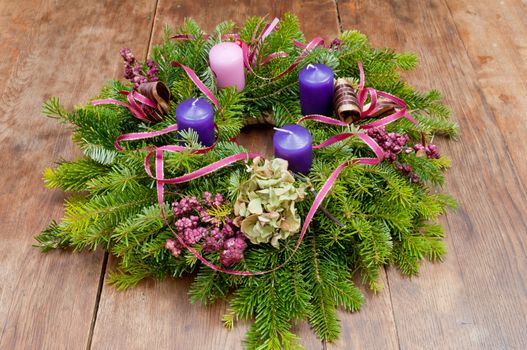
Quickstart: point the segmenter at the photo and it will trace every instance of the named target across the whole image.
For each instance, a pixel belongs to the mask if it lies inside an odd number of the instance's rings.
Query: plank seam
[[[343,31],[342,19],[341,21],[341,16],[338,4],[339,0],[334,0],[336,11],[338,23],[339,33],[342,34],[344,30]]]
[[[392,296],[390,284],[390,279],[387,270],[387,266],[383,267],[384,272],[388,289],[388,293],[390,298],[390,305],[392,312],[393,322],[395,330],[397,344],[397,348],[400,350],[401,348],[398,327],[395,315],[394,305]]]
[[[98,311],[102,294],[106,271],[108,261],[109,253],[105,251],[103,261],[101,268],[98,287],[96,297],[90,328],[88,339],[86,347],[86,350],[91,350],[92,343],[94,332],[96,321],[97,321]]]
[[[154,10],[151,23],[149,39],[146,53],[145,54],[145,61],[148,57],[149,52],[150,53],[152,46],[154,31],[155,21],[157,14],[157,10],[159,6],[159,0],[157,0],[155,1]]]

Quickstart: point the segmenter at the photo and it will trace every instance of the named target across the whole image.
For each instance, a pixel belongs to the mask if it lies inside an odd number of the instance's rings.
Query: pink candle
[[[231,86],[237,87],[237,91],[242,91],[245,85],[245,81],[243,57],[243,53],[241,47],[234,43],[230,42],[223,42],[212,47],[209,53],[209,63],[212,70],[215,74],[217,79],[217,88],[223,88]]]

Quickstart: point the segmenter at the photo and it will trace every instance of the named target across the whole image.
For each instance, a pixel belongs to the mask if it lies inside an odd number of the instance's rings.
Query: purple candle
[[[320,114],[328,116],[332,115],[332,108],[334,85],[334,74],[331,68],[323,64],[309,64],[299,72],[300,96],[302,115],[316,114]]]
[[[312,164],[312,137],[309,131],[305,127],[295,124],[290,124],[276,129],[273,139],[274,152],[275,157],[287,160],[289,165],[289,170],[306,174],[308,174]]]
[[[193,129],[198,134],[200,142],[205,146],[209,146],[213,145],[215,140],[214,131],[214,111],[211,105],[206,100],[198,98],[193,98],[189,99],[186,99],[176,106],[176,120],[179,130],[184,130]]]

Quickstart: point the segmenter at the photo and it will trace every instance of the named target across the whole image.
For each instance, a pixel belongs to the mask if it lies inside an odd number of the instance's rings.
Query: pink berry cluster
[[[409,178],[412,183],[418,183],[419,179],[418,175],[414,172],[412,166],[408,164],[402,164],[398,162],[394,162],[394,166],[401,172],[406,176]]]
[[[367,135],[373,138],[383,150],[385,159],[393,163],[396,168],[402,173],[409,178],[412,183],[418,183],[419,179],[418,175],[413,170],[412,166],[408,164],[402,164],[396,161],[398,154],[402,151],[409,139],[408,135],[403,135],[395,132],[387,133],[384,126],[378,126],[380,127],[371,128],[366,131]]]
[[[392,162],[396,160],[398,155],[402,150],[408,141],[408,135],[404,135],[393,132],[387,133],[383,125],[377,127],[366,130],[366,134],[376,141],[377,143],[381,147],[384,152],[384,158]]]
[[[384,151],[384,158],[392,162],[396,160],[397,156],[409,140],[408,136],[393,132],[387,133],[384,126],[380,126],[366,130],[366,134],[374,139]]]
[[[409,153],[411,153],[412,150],[416,152],[416,153],[421,152],[425,152],[427,157],[431,159],[436,159],[440,157],[439,151],[437,146],[434,144],[429,144],[425,146],[420,143],[418,143],[413,146],[413,150],[412,148]]]
[[[124,78],[129,80],[134,83],[134,89],[137,90],[140,84],[147,82],[158,81],[158,66],[153,60],[149,59],[146,60],[146,66],[148,69],[145,74],[143,67],[136,59],[129,48],[121,48],[120,53],[124,61]]]
[[[244,259],[244,251],[247,246],[245,241],[245,237],[241,232],[234,224],[232,218],[228,216],[219,219],[209,214],[209,210],[220,207],[224,202],[222,195],[218,193],[214,196],[208,192],[204,192],[201,200],[196,197],[187,197],[173,203],[172,207],[176,220],[174,225],[177,233],[187,246],[193,246],[200,243],[203,251],[210,253],[215,252],[219,252],[220,256],[220,262],[227,267]],[[166,241],[165,247],[176,257],[180,255],[184,247],[179,240],[170,239]]]
[[[330,48],[335,49],[339,49],[342,44],[342,41],[340,39],[336,38],[331,42],[330,47]]]

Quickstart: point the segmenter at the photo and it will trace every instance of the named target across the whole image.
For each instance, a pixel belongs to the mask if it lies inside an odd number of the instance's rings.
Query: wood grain
[[[193,16],[208,32],[222,20],[234,19],[239,24],[249,15],[280,16],[289,11],[299,16],[307,40],[319,35],[331,41],[340,28],[361,30],[370,37],[375,45],[419,52],[422,68],[404,76],[420,89],[440,88],[463,130],[460,143],[439,142],[442,152],[453,158],[453,167],[446,190],[459,198],[462,209],[443,218],[448,236],[449,255],[443,264],[423,264],[420,278],[405,279],[393,268],[382,278],[387,289],[377,295],[368,294],[364,309],[357,314],[341,313],[342,335],[335,344],[326,344],[331,349],[527,349],[527,204],[526,125],[527,32],[526,3],[518,0],[431,0],[411,2],[372,0],[336,0],[306,1],[268,1],[157,0],[88,2],[35,0],[20,2],[0,1],[0,74],[4,79],[0,94],[0,164],[4,164],[0,197],[0,349],[73,349],[90,347],[96,349],[240,349],[246,323],[228,332],[220,324],[226,305],[221,303],[209,308],[189,304],[187,293],[191,278],[160,282],[148,281],[125,293],[104,284],[99,305],[96,300],[104,254],[73,254],[55,251],[44,256],[31,246],[34,236],[53,218],[61,217],[63,194],[42,188],[41,170],[59,158],[73,159],[80,154],[69,142],[70,130],[40,116],[40,104],[51,95],[59,95],[68,108],[96,94],[106,79],[122,75],[118,49],[128,45],[139,57],[160,40],[163,24],[178,25],[186,16]],[[239,140],[253,150],[272,152],[270,128],[252,127],[240,135]],[[323,347],[304,323],[295,327],[307,349],[319,349]],[[94,321],[93,340],[89,335]]]
[[[495,119],[495,124],[504,138],[508,149],[508,155],[513,161],[524,196],[527,177],[527,144],[524,139],[527,134],[527,118],[523,112],[527,110],[527,100],[523,97],[527,92],[527,23],[525,19],[527,12],[527,3],[520,4],[516,1],[504,0],[488,2],[471,1],[467,2],[446,0],[445,2],[451,13],[455,27],[460,36],[485,100],[491,113]],[[519,197],[515,200],[525,200],[525,196]],[[481,43],[487,41],[487,46]]]
[[[447,215],[443,221],[447,229],[449,252],[446,262],[440,265],[424,264],[419,278],[408,280],[391,268],[388,275],[400,347],[407,349],[483,349],[525,348],[527,341],[525,331],[527,309],[525,280],[527,269],[526,261],[527,227],[524,215],[527,210],[522,180],[523,172],[521,162],[523,145],[512,147],[523,132],[521,124],[513,133],[504,129],[505,113],[499,117],[484,91],[492,90],[486,79],[479,79],[474,63],[467,55],[466,44],[461,38],[470,37],[475,47],[486,48],[494,43],[480,34],[485,31],[479,26],[456,25],[446,4],[441,1],[427,1],[407,3],[396,1],[339,1],[339,11],[345,28],[356,28],[366,33],[377,46],[388,46],[398,50],[417,51],[421,57],[421,68],[407,76],[411,83],[423,89],[437,87],[445,93],[445,102],[451,106],[462,130],[462,141],[457,143],[439,143],[443,153],[452,157],[454,166],[448,177],[449,183],[446,190],[459,198],[461,207],[458,212]],[[509,74],[507,79],[513,87],[522,85],[520,70],[515,75]],[[472,7],[482,8],[490,6],[490,1],[470,1]],[[518,30],[525,25],[518,16],[510,25]],[[499,80],[508,74],[495,70],[494,77]],[[511,4],[509,9],[522,10],[520,6]],[[460,7],[468,2],[450,1]],[[384,14],[382,22],[375,17],[380,13]],[[511,64],[514,58],[506,58],[506,64]],[[519,111],[525,112],[524,106],[518,105]]]
[[[52,219],[61,217],[64,196],[57,191],[45,190],[41,178],[42,170],[58,159],[72,159],[80,155],[69,140],[71,134],[67,128],[43,117],[40,112],[42,102],[52,95],[61,96],[63,102],[69,107],[95,94],[108,77],[116,77],[119,70],[118,49],[126,43],[138,50],[146,51],[149,18],[154,9],[148,1],[106,2],[95,3],[83,1],[0,1],[0,75],[3,79],[0,95],[0,132],[2,175],[0,200],[0,349],[66,349],[85,348],[88,341],[100,277],[103,252],[80,254],[54,252],[44,255],[31,245],[35,243],[33,236],[40,232]],[[134,22],[135,27],[124,29],[129,21]]]

